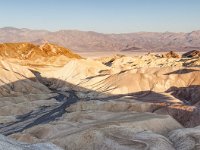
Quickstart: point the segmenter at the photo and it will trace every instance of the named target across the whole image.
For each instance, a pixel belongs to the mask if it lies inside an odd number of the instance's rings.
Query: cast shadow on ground
[[[42,78],[36,71],[35,74],[36,78],[31,78],[23,80],[15,81],[15,82],[0,86],[0,89],[7,89],[15,90],[15,84],[25,84],[26,82],[27,81],[45,85],[47,87],[51,90],[51,93],[57,93],[58,95],[52,98],[56,99],[58,102],[58,104],[51,106],[42,106],[40,107],[36,110],[31,111],[28,113],[18,116],[17,117],[17,121],[1,124],[0,129],[0,133],[5,135],[9,135],[14,133],[21,132],[36,125],[45,124],[60,118],[63,114],[67,113],[71,113],[66,111],[66,108],[75,103],[76,103],[81,100],[84,101],[96,100],[103,101],[107,101],[119,98],[127,97],[131,100],[132,99],[137,99],[138,101],[154,103],[160,103],[162,99],[164,103],[165,102],[170,101],[171,97],[158,93],[151,91],[144,91],[133,93],[113,95],[105,92],[101,92],[95,91],[78,86],[59,79],[51,78]],[[61,91],[56,88],[60,86],[67,86],[70,88],[69,89],[65,91]],[[85,95],[83,99],[77,96],[77,92],[81,92],[80,91]],[[96,96],[96,98],[92,98],[90,97],[91,93]],[[27,92],[23,91],[22,94],[30,94],[30,91],[26,93]],[[157,100],[154,98],[157,97]]]

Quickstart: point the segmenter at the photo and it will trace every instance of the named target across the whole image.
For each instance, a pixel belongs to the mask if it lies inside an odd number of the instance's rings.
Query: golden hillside
[[[5,44],[0,44],[0,56],[10,58],[15,58],[24,60],[28,59],[30,60],[34,60],[35,58],[44,57],[50,57],[63,55],[69,58],[80,58],[82,57],[76,54],[75,54],[68,49],[57,45],[48,43],[41,45],[36,45],[29,43],[3,43]]]
[[[79,59],[82,57],[77,54],[74,53],[68,49],[54,44],[46,43],[42,45],[36,45],[29,43],[2,43],[4,44],[0,44],[0,57],[2,60],[6,60],[15,63],[25,66],[36,66],[40,67],[49,66],[62,66],[72,59]]]

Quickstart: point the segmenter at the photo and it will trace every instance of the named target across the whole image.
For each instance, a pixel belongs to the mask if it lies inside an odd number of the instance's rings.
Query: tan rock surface
[[[160,147],[165,149],[173,147],[169,140],[163,136],[158,134],[165,134],[174,129],[182,128],[180,124],[175,121],[174,119],[169,116],[157,115],[150,113],[123,112],[115,113],[117,112],[97,111],[84,111],[80,112],[79,111],[64,115],[59,121],[53,122],[47,125],[42,125],[26,130],[21,134],[11,135],[18,139],[26,135],[30,135],[38,139],[37,142],[42,140],[47,139],[65,149],[101,149],[103,146],[106,149],[134,149],[134,148],[138,150],[148,148],[152,149]],[[152,131],[145,131],[150,130]]]
[[[170,132],[169,135],[169,139],[174,143],[174,147],[178,150],[192,150],[192,149],[196,150],[200,149],[200,143],[199,145],[200,137],[200,127],[198,126],[199,127],[192,128],[182,129],[178,129]]]
[[[146,149],[154,150],[157,149],[169,150],[185,148],[198,148],[199,141],[198,138],[198,128],[185,128],[186,127],[194,127],[200,125],[199,112],[200,69],[198,65],[198,58],[175,58],[163,57],[162,55],[152,54],[130,57],[119,55],[112,57],[103,58],[94,60],[90,59],[74,59],[77,55],[67,51],[59,46],[48,44],[41,46],[14,44],[4,44],[0,49],[2,59],[0,62],[0,133],[28,143],[48,142],[52,142],[64,149],[131,149],[141,150]],[[185,139],[188,147],[182,143]],[[184,138],[188,136],[196,139]],[[8,53],[9,48],[13,49]],[[68,57],[69,53],[73,58]],[[26,54],[29,50],[31,54]],[[194,129],[197,134],[193,133]],[[41,63],[45,61],[45,65]],[[176,142],[180,139],[181,142]],[[41,55],[39,59],[39,52]]]

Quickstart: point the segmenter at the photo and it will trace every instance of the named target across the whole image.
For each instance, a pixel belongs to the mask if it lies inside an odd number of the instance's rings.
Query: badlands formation
[[[200,150],[200,63],[199,51],[194,51],[181,55],[171,52],[162,55],[149,53],[141,56],[130,56],[118,55],[111,57],[107,57],[94,59],[88,58],[84,58],[66,49],[53,44],[45,44],[39,46],[27,43],[21,43],[13,44],[0,44],[0,134],[0,149],[4,150],[5,148],[21,150],[27,149],[42,150],[60,149],[67,150],[127,150],[131,149],[138,150]]]

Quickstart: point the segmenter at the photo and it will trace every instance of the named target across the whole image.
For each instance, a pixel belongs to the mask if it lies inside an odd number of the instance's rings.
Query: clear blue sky
[[[195,30],[200,30],[200,0],[0,0],[0,27],[10,26],[19,28],[44,29],[54,31],[62,29],[75,29],[87,31],[94,31],[108,33],[137,32],[140,31],[154,31],[161,32],[169,31],[176,32],[189,32]]]

